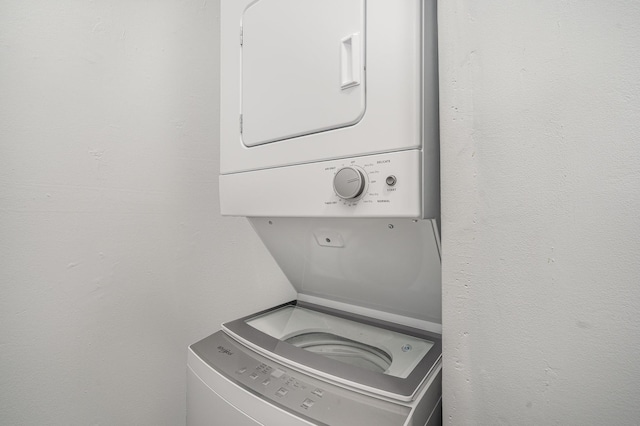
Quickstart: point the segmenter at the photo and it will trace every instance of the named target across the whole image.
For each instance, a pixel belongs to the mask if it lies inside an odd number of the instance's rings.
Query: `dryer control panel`
[[[419,149],[399,152],[326,161],[286,167],[225,175],[220,176],[220,195],[223,214],[256,217],[274,216],[285,217],[401,217],[408,218],[437,217],[438,201],[424,205],[433,205],[433,216],[427,211],[423,211],[422,171],[421,164],[422,153]]]

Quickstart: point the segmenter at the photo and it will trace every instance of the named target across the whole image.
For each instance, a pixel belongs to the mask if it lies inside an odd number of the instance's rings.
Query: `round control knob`
[[[361,171],[353,167],[345,167],[337,171],[334,177],[334,190],[339,197],[345,199],[354,199],[361,195],[365,187],[365,177]]]

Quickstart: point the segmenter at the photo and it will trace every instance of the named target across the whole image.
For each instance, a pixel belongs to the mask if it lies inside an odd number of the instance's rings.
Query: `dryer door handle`
[[[361,81],[362,53],[360,35],[360,33],[355,33],[346,37],[341,40],[341,89],[344,90],[359,85]]]

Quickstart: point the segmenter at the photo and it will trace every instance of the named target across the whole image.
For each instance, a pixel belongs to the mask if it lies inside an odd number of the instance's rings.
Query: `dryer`
[[[222,329],[188,348],[188,424],[339,425],[433,425],[441,422],[441,291],[440,258],[436,0],[221,0],[221,155],[220,198],[222,215],[246,216],[297,292],[296,300],[223,324]]]
[[[220,135],[221,157],[220,195],[222,214],[247,216],[310,217],[392,217],[439,218],[439,157],[436,0],[223,0],[221,4],[221,86]]]

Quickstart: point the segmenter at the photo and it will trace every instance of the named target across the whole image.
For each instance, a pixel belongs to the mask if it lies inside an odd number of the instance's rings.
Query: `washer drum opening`
[[[284,341],[295,346],[353,366],[376,372],[383,373],[391,366],[392,360],[391,355],[381,349],[326,332],[311,332],[292,336]]]

